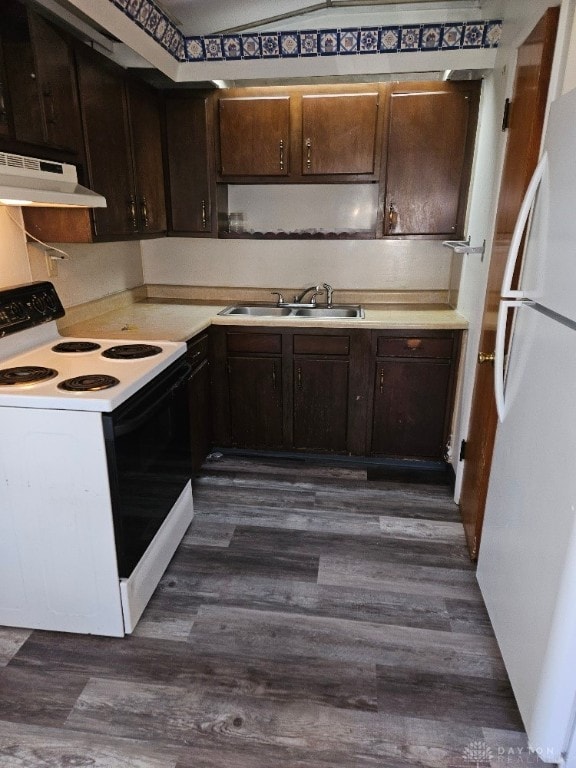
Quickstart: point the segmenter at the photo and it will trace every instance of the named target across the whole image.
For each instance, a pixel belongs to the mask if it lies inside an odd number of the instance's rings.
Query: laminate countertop
[[[225,306],[201,304],[175,299],[147,299],[67,325],[65,316],[59,323],[59,330],[63,335],[81,338],[98,338],[144,340],[163,340],[186,341],[213,324],[225,325],[295,327],[389,329],[393,328],[444,329],[457,330],[469,327],[466,318],[447,306],[427,304],[415,305],[365,305],[365,319],[325,319],[303,318],[293,319],[266,317],[224,316],[217,315]]]

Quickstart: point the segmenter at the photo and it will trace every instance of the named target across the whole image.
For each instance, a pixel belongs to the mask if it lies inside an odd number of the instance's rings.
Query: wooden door
[[[207,96],[174,95],[166,98],[166,130],[169,202],[169,228],[170,232],[211,235],[215,218],[213,215],[212,150],[208,129],[209,115],[207,111],[210,103]]]
[[[498,204],[496,229],[490,264],[480,343],[480,351],[493,354],[495,343],[495,323],[504,268],[514,224],[526,189],[538,159],[541,141],[558,19],[559,8],[550,8],[518,51],[517,69],[510,113],[509,134]],[[493,392],[493,370],[491,364],[485,363],[477,366],[471,416],[465,453],[465,462],[460,505],[468,546],[472,559],[476,559],[478,555],[497,421],[497,416]]]
[[[469,184],[477,117],[479,89],[477,83],[446,83],[437,85],[426,85],[403,90],[398,86],[391,95],[387,154],[386,187],[384,207],[384,234],[402,236],[411,235],[456,237],[463,234],[466,195]]]
[[[377,178],[377,168],[376,145],[378,110],[378,92],[361,94],[303,95],[302,100],[302,175],[356,175],[368,178]]]
[[[79,89],[90,186],[106,198],[108,207],[93,209],[95,235],[100,238],[136,235],[138,231],[138,209],[135,195],[124,79],[120,72],[101,57],[79,47],[77,54]]]
[[[230,432],[233,445],[250,448],[272,449],[282,447],[283,441],[282,358],[277,357],[239,356],[228,358],[227,366],[228,372],[228,386],[230,421]]]
[[[294,447],[301,450],[322,451],[337,453],[346,452],[347,442],[349,361],[345,359],[316,359],[308,357],[294,357],[293,434]]]
[[[243,97],[221,98],[219,102],[220,172],[221,177],[248,176],[287,176],[289,172],[290,110],[290,96]]]
[[[128,91],[134,173],[138,228],[142,234],[159,234],[166,231],[166,206],[164,188],[164,169],[162,151],[161,118],[159,101],[155,92],[144,84],[129,82]]]

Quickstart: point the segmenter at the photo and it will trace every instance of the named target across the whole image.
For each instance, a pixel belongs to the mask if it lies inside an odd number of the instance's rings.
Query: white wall
[[[21,208],[0,206],[0,289],[29,282],[31,278],[31,274],[25,240],[23,233],[10,217],[12,217],[22,225]]]
[[[207,286],[230,286],[274,288],[304,286],[317,282],[328,282],[335,288],[383,290],[447,290],[450,282],[451,252],[438,242],[414,241],[375,241],[335,240],[317,241],[295,240],[229,240],[168,238],[142,241],[142,257],[145,282],[150,283]]]

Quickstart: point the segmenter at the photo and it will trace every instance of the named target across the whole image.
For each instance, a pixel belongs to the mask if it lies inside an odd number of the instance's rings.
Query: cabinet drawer
[[[438,338],[414,335],[416,336],[396,337],[379,336],[377,340],[377,357],[404,357],[427,358],[444,358],[449,359],[452,357],[453,345],[453,338]]]
[[[280,354],[282,350],[282,338],[281,334],[232,333],[234,334],[227,334],[227,351],[232,354],[243,353],[273,353]]]
[[[208,358],[208,335],[206,334],[200,337],[196,337],[188,342],[187,359],[190,364],[195,367]]]
[[[299,335],[295,334],[293,338],[293,350],[295,354],[317,354],[340,355],[348,355],[350,350],[350,336],[306,335]]]

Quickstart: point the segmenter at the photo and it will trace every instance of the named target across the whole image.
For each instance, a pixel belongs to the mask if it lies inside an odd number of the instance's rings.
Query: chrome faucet
[[[324,282],[323,287],[326,292],[326,306],[331,308],[332,304],[333,294],[333,290],[332,286]]]
[[[305,289],[299,294],[294,296],[294,304],[302,304],[302,301],[308,293],[312,292],[309,303],[311,305],[316,305],[316,296],[323,294],[323,288],[319,285],[311,286]]]

